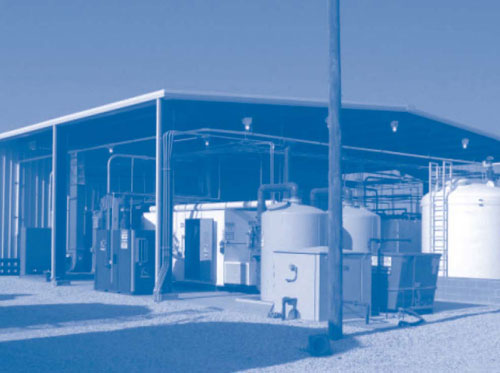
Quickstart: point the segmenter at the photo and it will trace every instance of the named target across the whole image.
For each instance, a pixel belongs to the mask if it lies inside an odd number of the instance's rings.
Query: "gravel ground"
[[[92,372],[106,371],[215,372],[251,371],[260,372],[385,372],[500,371],[500,309],[494,307],[437,303],[435,314],[425,316],[426,323],[416,327],[396,328],[396,317],[378,317],[368,327],[359,320],[345,321],[345,339],[333,343],[334,355],[327,357],[311,357],[305,349],[309,335],[324,332],[325,324],[300,321],[283,321],[266,318],[262,308],[235,300],[239,295],[220,292],[211,297],[191,293],[156,304],[148,297],[131,296],[93,291],[91,282],[74,282],[71,286],[55,287],[36,278],[0,277],[0,372],[17,371],[69,371]]]

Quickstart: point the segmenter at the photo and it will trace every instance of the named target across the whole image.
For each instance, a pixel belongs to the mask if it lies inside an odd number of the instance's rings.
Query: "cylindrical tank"
[[[420,219],[416,219],[405,215],[399,216],[386,216],[381,219],[381,239],[382,237],[381,251],[387,253],[416,253],[420,252],[422,247],[421,242],[422,235],[421,230],[422,225]]]
[[[483,183],[464,180],[455,183],[448,195],[448,276],[454,277],[500,279],[500,188],[495,186],[493,182]],[[427,193],[422,200],[422,248],[425,253],[430,251],[431,232],[430,217],[429,195]]]
[[[271,301],[274,281],[274,273],[273,252],[276,250],[288,250],[301,249],[327,245],[327,213],[317,208],[299,204],[293,200],[285,205],[270,208],[262,214],[261,221],[261,254],[260,283],[261,299],[265,301]]]
[[[381,235],[380,232],[380,218],[378,215],[363,207],[356,207],[349,205],[343,205],[343,234],[342,245],[344,250],[350,250],[354,252],[360,252],[369,253],[373,244],[373,240],[380,240]]]

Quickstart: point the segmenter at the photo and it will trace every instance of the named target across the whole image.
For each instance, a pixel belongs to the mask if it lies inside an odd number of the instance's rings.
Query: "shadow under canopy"
[[[289,363],[310,357],[304,349],[309,335],[316,334],[322,330],[285,325],[227,322],[192,322],[135,328],[106,332],[100,332],[16,341],[0,343],[0,352],[3,368],[9,371],[34,369],[38,371],[132,371],[195,372],[231,372],[249,369],[256,369]],[[349,338],[334,346],[334,353],[348,350],[357,347],[357,341]]]
[[[141,306],[130,306],[95,303],[71,303],[69,304],[52,304],[30,305],[20,305],[0,307],[0,330],[6,328],[21,328],[47,324],[56,325],[61,323],[94,320],[136,316],[144,315],[150,313],[149,308]]]

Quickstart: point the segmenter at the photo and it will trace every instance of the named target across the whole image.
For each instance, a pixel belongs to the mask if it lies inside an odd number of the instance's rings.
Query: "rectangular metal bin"
[[[396,311],[400,308],[410,309],[416,311],[432,311],[433,307],[439,266],[440,254],[424,253],[385,253],[376,257],[377,265],[373,267],[373,298],[372,302],[376,311]]]

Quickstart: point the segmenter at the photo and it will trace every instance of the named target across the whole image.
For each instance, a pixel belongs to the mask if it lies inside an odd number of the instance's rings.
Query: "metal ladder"
[[[441,260],[440,264],[439,275],[446,277],[448,276],[448,195],[450,191],[452,176],[452,163],[444,161],[440,164],[436,162],[429,162],[429,199],[430,217],[429,221],[430,225],[430,252],[441,254]]]

